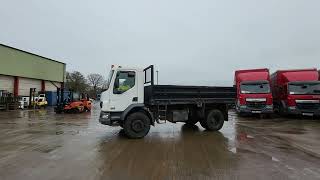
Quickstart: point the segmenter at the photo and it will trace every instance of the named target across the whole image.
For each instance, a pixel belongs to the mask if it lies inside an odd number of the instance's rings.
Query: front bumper
[[[265,107],[261,108],[251,108],[245,105],[240,105],[242,106],[237,106],[237,108],[236,109],[238,113],[245,113],[260,114],[272,114],[274,112],[273,107],[273,105],[266,105]]]
[[[115,126],[119,125],[119,121],[121,120],[121,116],[122,112],[109,112],[101,111],[100,114],[99,118],[99,122],[104,125]]]
[[[111,125],[111,116],[110,112],[106,112],[102,111],[101,110],[99,118],[99,122],[104,125]]]
[[[294,106],[293,107],[289,107],[285,110],[287,110],[287,114],[298,115],[313,116],[320,116],[320,109],[315,110],[305,109],[300,109]]]

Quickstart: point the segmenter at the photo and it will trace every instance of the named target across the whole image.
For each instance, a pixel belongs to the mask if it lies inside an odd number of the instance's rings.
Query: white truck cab
[[[144,105],[144,88],[145,80],[144,69],[138,68],[130,68],[119,66],[112,66],[111,70],[109,74],[107,88],[101,95],[101,101],[100,105],[101,107],[101,111],[99,120],[101,124],[112,126],[119,125],[124,128],[127,135],[131,138],[140,138],[145,136],[149,131],[150,125],[154,125],[152,115],[149,111]],[[129,118],[129,120],[125,122],[125,120]],[[124,123],[128,122],[128,124]]]
[[[107,90],[101,94],[101,100],[102,104],[101,109],[104,112],[122,112],[126,110],[130,105],[139,104],[144,104],[144,74],[143,69],[135,68],[127,68],[119,66],[113,66],[109,74],[108,81]]]

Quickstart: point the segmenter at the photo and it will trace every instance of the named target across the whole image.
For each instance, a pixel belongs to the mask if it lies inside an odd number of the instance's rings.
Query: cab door
[[[137,72],[136,71],[126,70],[119,70],[121,71],[117,71],[114,82],[113,87],[111,91],[110,106],[110,110],[116,112],[124,111],[126,108],[132,104],[138,103],[138,91],[137,84],[138,84],[136,76],[137,76]]]

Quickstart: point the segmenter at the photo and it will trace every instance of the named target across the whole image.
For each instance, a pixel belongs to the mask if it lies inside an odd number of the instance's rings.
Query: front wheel
[[[202,122],[201,124],[206,130],[213,131],[217,131],[221,129],[224,123],[224,117],[223,113],[219,110],[215,109],[210,111],[209,112],[206,117]]]
[[[125,134],[130,138],[134,139],[141,138],[142,138],[147,135],[150,129],[150,120],[148,117],[148,116],[141,112],[131,113],[126,119],[123,125]]]

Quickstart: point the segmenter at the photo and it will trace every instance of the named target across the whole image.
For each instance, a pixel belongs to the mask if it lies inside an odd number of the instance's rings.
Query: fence
[[[21,99],[21,97],[0,97],[0,110],[11,110],[18,109],[20,104],[19,102]]]

